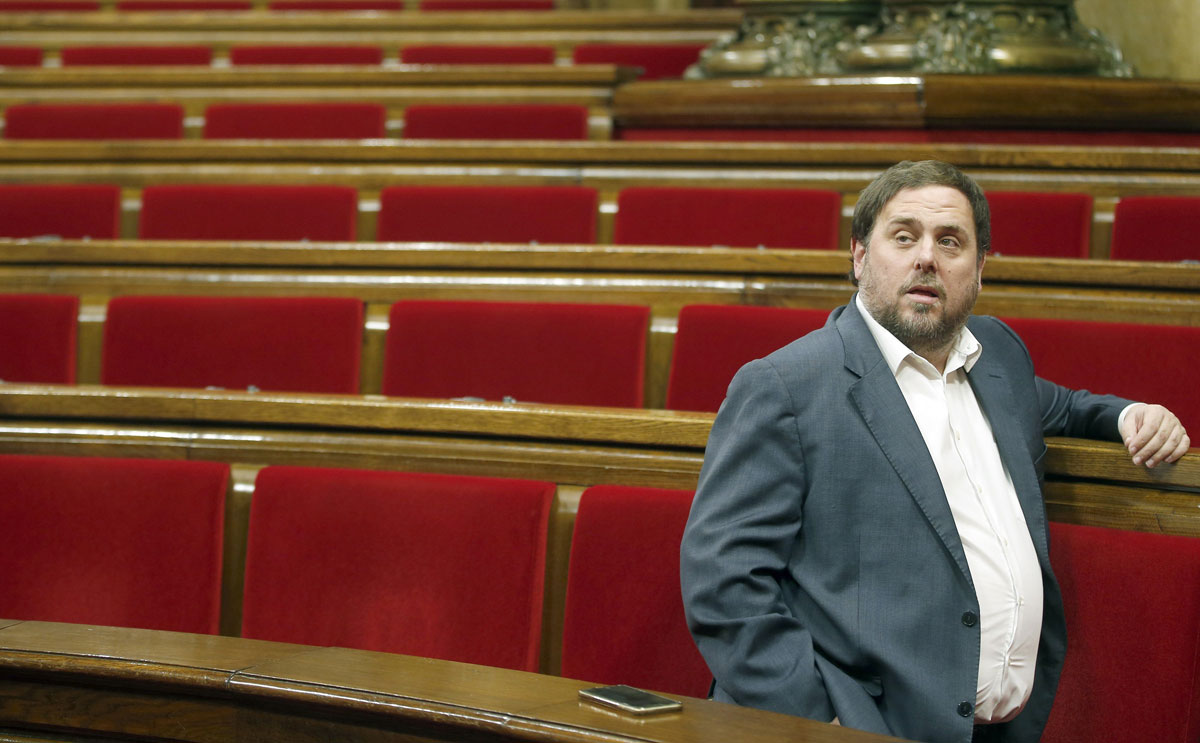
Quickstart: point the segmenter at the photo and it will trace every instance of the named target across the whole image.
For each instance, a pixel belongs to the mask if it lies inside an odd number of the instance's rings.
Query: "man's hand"
[[[1145,464],[1148,469],[1162,462],[1174,462],[1190,449],[1190,439],[1177,417],[1163,406],[1138,403],[1130,407],[1122,422],[1120,432],[1135,465]]]

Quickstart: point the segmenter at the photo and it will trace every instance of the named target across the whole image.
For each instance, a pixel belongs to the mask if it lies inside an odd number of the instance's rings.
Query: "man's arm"
[[[1168,409],[1160,405],[1136,403],[1122,417],[1120,424],[1120,433],[1135,465],[1144,463],[1147,468],[1153,468],[1156,464],[1174,462],[1190,449],[1190,439],[1178,418]]]

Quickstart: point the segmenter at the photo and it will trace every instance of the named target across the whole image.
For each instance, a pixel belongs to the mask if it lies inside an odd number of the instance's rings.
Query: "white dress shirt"
[[[1016,716],[1029,698],[1033,683],[1043,612],[1041,572],[1025,518],[1008,472],[1001,458],[991,429],[966,376],[983,352],[982,346],[965,326],[959,334],[941,375],[931,363],[913,352],[874,319],[858,297],[857,305],[895,378],[929,450],[947,498],[964,551],[979,604],[980,651],[975,716],[978,723],[1004,722]]]

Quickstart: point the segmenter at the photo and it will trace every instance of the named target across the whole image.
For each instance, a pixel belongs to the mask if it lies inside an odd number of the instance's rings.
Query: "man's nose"
[[[914,252],[914,257],[916,268],[925,271],[932,270],[936,265],[936,246],[932,238],[926,237],[919,241]]]

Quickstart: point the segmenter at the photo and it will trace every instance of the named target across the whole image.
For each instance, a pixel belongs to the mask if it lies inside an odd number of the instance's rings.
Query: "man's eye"
[[[940,244],[945,247],[951,248],[955,248],[959,247],[959,242],[957,239],[950,237],[945,237],[941,239]]]
[[[903,244],[911,243],[913,240],[912,236],[907,234],[900,234],[895,236],[895,241]]]

